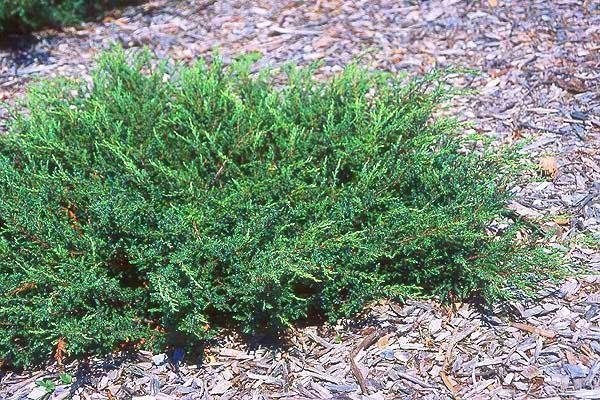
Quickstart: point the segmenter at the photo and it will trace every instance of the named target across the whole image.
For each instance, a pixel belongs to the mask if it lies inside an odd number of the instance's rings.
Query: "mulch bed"
[[[544,228],[557,248],[567,251],[571,259],[588,269],[589,275],[541,288],[539,297],[485,311],[470,303],[443,306],[433,302],[385,303],[374,305],[363,324],[303,328],[291,334],[286,347],[267,346],[264,340],[253,344],[230,335],[205,351],[202,362],[180,361],[181,351],[166,355],[140,352],[127,359],[113,358],[82,360],[64,367],[76,380],[56,388],[51,399],[262,399],[449,399],[600,398],[600,257],[600,9],[597,2],[568,0],[404,1],[379,0],[361,1],[175,1],[159,0],[113,12],[100,23],[88,23],[78,27],[38,33],[33,38],[9,37],[4,41],[12,46],[0,49],[0,100],[10,104],[23,93],[26,83],[40,77],[63,76],[86,77],[96,55],[115,41],[128,48],[147,46],[158,56],[188,62],[210,54],[216,45],[226,60],[243,51],[259,51],[263,56],[262,63],[276,65],[291,61],[304,65],[318,60],[322,62],[319,72],[329,76],[357,56],[374,67],[397,72],[420,73],[435,67],[455,65],[478,69],[482,74],[469,78],[457,78],[457,83],[478,89],[478,93],[455,101],[452,111],[473,124],[470,130],[506,143],[525,143],[522,150],[539,169],[535,182],[515,188],[518,197],[509,207]],[[41,371],[3,372],[0,383],[0,398],[33,400],[49,396],[35,381],[44,378],[58,380],[59,365],[53,365]],[[7,109],[0,107],[0,124],[8,122]]]

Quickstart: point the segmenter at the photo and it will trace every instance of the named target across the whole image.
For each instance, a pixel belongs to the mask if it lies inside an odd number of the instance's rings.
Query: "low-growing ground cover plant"
[[[102,12],[111,8],[131,2],[127,0],[2,0],[0,3],[0,35],[6,32],[26,32],[44,27],[57,27],[67,25],[75,24],[86,18],[99,15]]]
[[[455,300],[475,295],[491,300],[508,296],[513,289],[527,289],[551,272],[545,251],[509,221],[505,207],[516,166],[506,152],[487,146],[477,151],[466,151],[470,140],[459,135],[460,125],[451,119],[431,117],[453,91],[436,72],[410,81],[388,73],[367,71],[353,64],[331,80],[315,80],[313,68],[251,72],[252,60],[248,56],[226,67],[217,59],[190,67],[152,66],[147,55],[140,53],[129,60],[121,49],[104,55],[91,85],[76,81],[50,81],[33,88],[10,133],[0,140],[0,359],[19,366],[49,357],[58,344],[71,355],[110,351],[122,343],[141,343],[155,350],[169,343],[193,343],[228,325],[249,333],[263,329],[280,331],[309,316],[323,315],[333,320],[359,312],[369,300],[427,294]],[[500,233],[489,228],[494,221],[509,225]]]

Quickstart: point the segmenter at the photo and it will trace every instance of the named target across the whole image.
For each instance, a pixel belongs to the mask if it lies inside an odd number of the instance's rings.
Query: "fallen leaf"
[[[535,327],[531,325],[520,323],[514,322],[513,321],[512,326],[518,329],[531,333],[540,335],[540,336],[552,339],[556,337],[556,332],[541,328]]]
[[[384,349],[388,347],[389,343],[389,339],[391,335],[392,334],[388,334],[383,336],[377,341],[377,347],[380,349]]]
[[[558,173],[558,167],[556,159],[553,157],[544,157],[539,160],[539,165],[545,175],[550,177],[550,178],[554,179]]]
[[[34,282],[27,282],[22,285],[11,292],[11,295],[16,295],[29,290],[37,287],[37,284]]]
[[[56,348],[54,356],[54,358],[57,363],[60,370],[64,370],[63,361],[65,357],[67,345],[66,341],[64,337],[59,337],[59,338],[56,343]]]

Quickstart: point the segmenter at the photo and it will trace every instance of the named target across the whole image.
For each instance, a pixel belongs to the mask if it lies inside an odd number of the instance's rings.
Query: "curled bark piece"
[[[350,354],[349,360],[351,369],[360,387],[363,394],[367,395],[369,394],[368,389],[366,383],[366,377],[362,373],[355,360],[360,351],[369,347],[383,336],[388,333],[388,329],[380,329],[373,332],[363,339],[360,344],[356,347],[354,349]]]

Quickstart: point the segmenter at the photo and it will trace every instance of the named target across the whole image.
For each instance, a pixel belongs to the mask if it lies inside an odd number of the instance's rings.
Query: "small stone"
[[[160,366],[166,364],[168,360],[168,356],[166,354],[162,353],[163,354],[159,354],[152,356],[152,361],[156,366]]]

